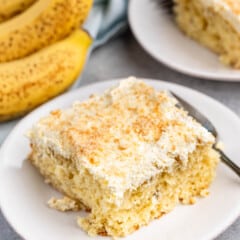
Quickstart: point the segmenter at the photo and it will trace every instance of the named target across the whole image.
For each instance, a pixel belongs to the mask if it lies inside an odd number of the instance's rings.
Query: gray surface
[[[240,116],[240,83],[228,83],[208,81],[194,78],[181,74],[169,69],[155,61],[145,53],[137,43],[129,32],[116,40],[112,41],[105,46],[95,51],[92,55],[86,67],[82,80],[81,85],[85,85],[92,82],[98,82],[109,79],[123,77],[134,76],[166,80],[170,82],[181,84],[196,89],[218,100],[233,110]],[[11,228],[0,213],[0,240],[21,240],[22,238],[17,235]],[[240,240],[240,218],[222,234],[215,239],[219,240]],[[1,130],[0,134],[3,137],[6,133]]]

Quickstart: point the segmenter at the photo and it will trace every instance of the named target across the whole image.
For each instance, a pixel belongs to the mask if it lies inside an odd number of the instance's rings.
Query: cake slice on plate
[[[235,68],[240,68],[240,0],[174,0],[175,4],[174,11],[176,15],[176,20],[179,26],[187,35],[201,43],[220,55],[220,59],[224,64],[229,65]]]
[[[213,149],[214,137],[204,128],[183,110],[176,107],[176,101],[165,92],[156,90],[141,81],[134,79],[128,79],[109,89],[100,95],[94,95],[82,102],[76,102],[70,109],[53,111],[50,115],[39,120],[32,128],[29,134],[32,151],[29,159],[39,170],[46,179],[50,183],[67,197],[60,201],[52,200],[50,204],[60,210],[69,209],[69,207],[83,206],[90,211],[87,217],[78,219],[78,224],[91,235],[125,236],[133,232],[142,226],[149,224],[151,220],[158,218],[172,210],[177,203],[194,204],[196,196],[206,196],[210,185],[215,175],[216,166],[219,160],[219,156]],[[69,199],[78,202],[76,204]]]

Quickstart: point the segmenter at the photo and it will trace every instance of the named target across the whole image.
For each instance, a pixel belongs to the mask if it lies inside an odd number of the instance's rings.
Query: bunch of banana
[[[22,115],[45,101],[62,92],[70,86],[74,81],[83,67],[87,53],[88,47],[91,43],[91,39],[87,33],[81,30],[77,30],[65,39],[41,50],[23,59],[5,63],[0,65],[0,121],[2,121]]]
[[[91,7],[92,0],[38,0],[23,12],[9,20],[0,24],[0,121],[8,120],[23,115],[42,103],[69,88],[76,79],[83,67],[89,46],[93,42],[88,34],[78,28],[85,19]],[[16,2],[30,2],[30,0],[13,0]]]
[[[61,39],[66,36],[83,22],[87,15],[93,0],[38,0],[24,12],[5,22],[0,25],[0,62],[4,62],[20,58],[28,55]]]

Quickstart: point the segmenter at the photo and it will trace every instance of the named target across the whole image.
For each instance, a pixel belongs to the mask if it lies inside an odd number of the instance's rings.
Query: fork
[[[160,6],[161,8],[165,10],[168,14],[172,15],[173,13],[173,9],[175,2],[174,4],[174,0],[157,0],[157,2]]]
[[[176,106],[180,108],[182,108],[186,110],[189,114],[191,116],[196,120],[214,136],[216,140],[213,146],[214,149],[220,154],[222,162],[226,164],[229,167],[240,177],[240,167],[235,164],[222,150],[217,147],[218,137],[218,133],[216,129],[210,120],[206,117],[199,111],[194,107],[186,101],[174,93],[170,91],[169,90],[170,93],[178,102]]]

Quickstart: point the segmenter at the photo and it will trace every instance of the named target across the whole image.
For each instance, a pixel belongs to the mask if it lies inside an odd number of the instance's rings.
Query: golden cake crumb
[[[79,204],[78,201],[76,201],[66,196],[62,197],[64,198],[58,198],[52,197],[48,202],[48,206],[52,208],[63,212],[66,211],[77,211],[82,210],[82,208]]]

